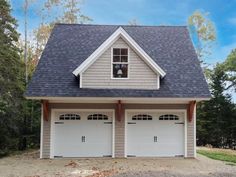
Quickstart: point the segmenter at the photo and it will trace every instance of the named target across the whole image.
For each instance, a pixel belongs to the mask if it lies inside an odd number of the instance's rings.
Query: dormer
[[[84,62],[73,71],[73,74],[80,79],[80,88],[84,88],[123,89],[135,89],[154,90],[159,89],[160,85],[160,79],[166,75],[166,74],[150,56],[142,49],[122,27],[119,27],[114,33],[93,52]]]

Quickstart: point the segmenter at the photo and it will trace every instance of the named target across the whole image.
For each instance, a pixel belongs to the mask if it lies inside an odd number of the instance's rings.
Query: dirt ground
[[[38,159],[39,155],[38,151],[32,151],[34,152],[25,153],[21,155],[17,155],[3,158],[0,159],[0,177],[38,177],[61,177],[65,176],[86,177],[84,176],[93,177],[103,177],[107,176],[120,177],[156,177],[154,176],[163,177],[236,177],[236,167],[227,163],[210,159],[200,155],[198,155],[197,159],[171,158],[136,158],[120,159],[102,158],[56,159],[52,160],[46,159]]]

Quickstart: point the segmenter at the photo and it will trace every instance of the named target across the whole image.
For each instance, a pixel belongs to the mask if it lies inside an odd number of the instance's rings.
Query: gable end
[[[119,27],[107,40],[90,55],[82,64],[73,71],[73,74],[76,76],[80,75],[82,73],[90,66],[107,50],[118,38],[122,37],[143,59],[154,71],[162,77],[164,77],[166,74],[164,70],[159,66],[156,63],[139,45],[135,42],[125,30],[121,27]]]
[[[143,60],[126,42],[122,37],[121,37],[96,60],[95,62],[80,75],[82,83],[82,88],[98,88],[121,89],[136,89],[155,90],[159,89],[159,83],[160,75],[155,73]],[[113,62],[113,49],[117,49],[119,48],[128,49],[128,62],[123,65],[128,65],[127,70],[128,68],[127,75],[128,73],[128,78],[113,78],[113,66],[118,65]]]

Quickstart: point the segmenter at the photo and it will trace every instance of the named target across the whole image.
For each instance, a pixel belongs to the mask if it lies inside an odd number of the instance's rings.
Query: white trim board
[[[164,70],[144,51],[131,37],[122,27],[119,27],[116,31],[97,48],[84,62],[73,71],[73,74],[76,76],[80,75],[82,73],[90,66],[107,50],[118,38],[122,37],[122,39],[126,41],[141,57],[153,70],[154,71],[162,77],[164,77],[166,74]]]
[[[152,98],[145,97],[141,98],[143,97],[42,97],[44,96],[40,97],[26,97],[27,99],[44,100],[49,100],[49,102],[54,103],[117,103],[118,100],[121,100],[123,104],[124,103],[132,103],[139,104],[148,103],[159,104],[157,103],[166,104],[185,103],[189,103],[189,101],[191,101],[196,100],[197,102],[202,101],[206,101],[211,99],[209,98],[193,98],[195,97],[189,98],[167,98],[159,97],[161,98],[155,97],[156,98],[150,97]]]
[[[193,119],[195,119],[191,121],[194,121],[194,157],[195,159],[197,155],[196,148],[196,117],[197,119],[196,114],[196,105],[198,104],[195,104],[194,109],[194,114],[192,115],[194,115]]]
[[[41,102],[41,119],[40,123],[41,121],[40,128],[40,158],[43,158],[43,135],[44,131],[43,126],[44,126],[43,113],[43,105]]]

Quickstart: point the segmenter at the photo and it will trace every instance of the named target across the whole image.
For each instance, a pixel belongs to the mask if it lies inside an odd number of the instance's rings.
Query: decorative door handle
[[[154,142],[157,142],[157,136],[154,136]]]
[[[82,136],[81,139],[82,142],[85,142],[85,136]]]

